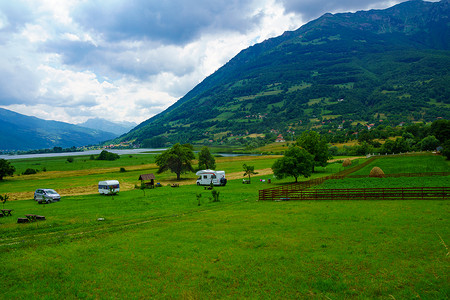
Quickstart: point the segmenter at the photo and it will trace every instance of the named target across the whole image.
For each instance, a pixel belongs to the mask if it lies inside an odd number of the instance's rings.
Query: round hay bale
[[[343,162],[342,166],[345,167],[350,166],[352,163],[350,159],[348,158],[346,158]]]
[[[384,172],[378,167],[374,167],[371,171],[370,170],[369,177],[373,177],[384,178],[385,176]]]

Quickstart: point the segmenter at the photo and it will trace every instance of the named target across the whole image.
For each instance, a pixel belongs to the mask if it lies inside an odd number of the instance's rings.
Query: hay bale
[[[369,177],[373,177],[384,178],[385,176],[384,172],[378,167],[374,167],[371,171],[370,170]]]
[[[350,159],[348,158],[346,158],[343,162],[342,166],[345,167],[350,166],[352,163]]]

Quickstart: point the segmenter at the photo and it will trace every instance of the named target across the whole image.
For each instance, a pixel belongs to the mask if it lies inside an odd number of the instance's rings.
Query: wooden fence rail
[[[294,183],[272,188],[261,190],[259,192],[259,200],[273,200],[283,198],[288,198],[290,194],[298,192],[320,184],[329,179],[342,179],[344,176],[337,176],[328,176],[301,182]]]
[[[413,187],[411,188],[372,188],[350,189],[326,189],[304,190],[300,190],[283,195],[278,195],[270,199],[262,197],[262,200],[273,200],[277,201],[294,200],[424,200],[435,199],[448,200],[450,197],[450,187]],[[261,190],[260,192],[260,201],[261,199]]]

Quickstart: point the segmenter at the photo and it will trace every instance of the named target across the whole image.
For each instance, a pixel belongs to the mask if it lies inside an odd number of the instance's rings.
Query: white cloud
[[[41,118],[77,123],[93,117],[104,118],[113,121],[143,121],[162,111],[184,95],[207,76],[214,72],[242,50],[251,45],[300,27],[309,17],[329,11],[336,11],[386,7],[400,1],[366,0],[344,0],[340,1],[322,0],[178,0],[170,1],[118,0],[105,2],[101,0],[48,0],[32,1],[0,1],[0,107]]]

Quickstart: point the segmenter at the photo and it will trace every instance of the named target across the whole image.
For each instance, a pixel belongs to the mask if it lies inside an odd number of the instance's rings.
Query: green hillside
[[[438,118],[450,119],[450,30],[448,20],[450,15],[449,0],[438,2],[409,1],[385,10],[375,10],[332,15],[328,14],[299,28],[244,50],[165,111],[139,125],[120,140],[133,140],[154,147],[176,142],[203,142],[210,140],[226,142],[230,136],[269,133],[271,129],[283,132],[289,129],[299,132],[311,128],[320,128],[326,120],[329,129],[337,129],[343,121],[356,121],[380,124],[381,120],[386,124],[396,125],[401,122],[432,121]]]

